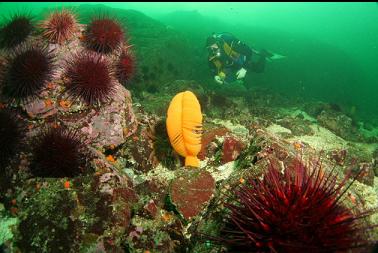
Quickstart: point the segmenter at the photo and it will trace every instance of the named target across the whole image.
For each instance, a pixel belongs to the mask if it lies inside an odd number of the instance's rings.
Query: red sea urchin
[[[6,68],[4,72],[3,83],[4,88],[3,93],[7,96],[14,99],[23,101],[37,96],[47,82],[51,80],[53,74],[54,64],[54,57],[51,51],[44,47],[40,48],[35,46],[25,46],[17,49],[9,59]]]
[[[248,180],[246,184],[236,191],[236,203],[229,203],[225,205],[230,211],[229,218],[221,233],[222,239],[215,239],[228,247],[229,252],[284,252],[288,253],[307,252],[313,253],[328,252],[346,252],[352,248],[363,248],[372,243],[368,238],[368,229],[372,227],[365,224],[364,218],[372,214],[372,211],[358,212],[345,206],[341,200],[349,186],[354,182],[347,184],[348,176],[339,184],[335,172],[325,173],[318,161],[313,165],[306,166],[301,162],[297,162],[291,167],[285,168],[283,173],[277,168],[271,164],[263,180],[259,181]]]
[[[102,56],[93,52],[85,52],[77,55],[67,62],[66,71],[66,76],[68,80],[66,84],[67,90],[70,96],[76,99],[80,98],[89,105],[93,105],[97,103],[102,103],[108,101],[112,95],[114,90],[114,85],[113,72],[107,60]]]
[[[15,154],[20,146],[22,137],[22,129],[20,123],[17,118],[13,116],[11,111],[1,109],[0,112],[0,144],[1,142],[0,149],[0,168],[3,170],[8,164],[10,160]],[[0,174],[3,175],[3,173]]]
[[[62,177],[73,177],[83,173],[85,171],[87,164],[87,154],[85,150],[85,147],[76,131],[68,130],[61,127],[56,128],[51,128],[44,131],[36,140],[33,152],[33,161],[31,167],[31,172],[34,176],[59,178]]]
[[[16,14],[9,19],[0,29],[0,48],[12,48],[20,44],[26,40],[29,35],[33,32],[34,28],[31,17],[27,15]]]
[[[42,22],[40,26],[44,30],[42,35],[51,43],[56,43],[61,44],[73,37],[78,28],[76,18],[73,13],[67,10],[63,10],[59,11],[56,11],[50,14],[48,18]]]
[[[135,58],[133,54],[128,50],[123,50],[116,67],[116,72],[117,76],[121,83],[128,83],[133,76],[135,71]]]
[[[124,33],[120,24],[116,21],[112,19],[108,18],[94,18],[88,26],[85,32],[85,38],[86,46],[90,49],[95,51],[99,53],[104,53],[106,54],[111,52],[116,49],[120,46],[124,39]]]

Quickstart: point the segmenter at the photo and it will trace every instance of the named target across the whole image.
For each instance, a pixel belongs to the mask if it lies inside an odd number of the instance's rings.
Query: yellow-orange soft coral
[[[185,166],[199,167],[199,162],[197,155],[201,149],[202,123],[202,115],[199,101],[193,93],[189,91],[185,91],[177,94],[172,100],[168,109],[166,122],[168,134],[171,144],[177,153],[184,157],[185,157]]]

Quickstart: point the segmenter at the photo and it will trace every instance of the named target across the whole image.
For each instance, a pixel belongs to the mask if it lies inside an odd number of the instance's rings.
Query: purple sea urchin
[[[230,211],[227,223],[222,231],[220,242],[227,246],[230,252],[310,252],[314,253],[323,252],[346,252],[352,248],[363,248],[369,244],[368,233],[369,226],[364,222],[364,218],[372,214],[372,211],[357,212],[353,209],[345,206],[341,200],[349,186],[353,183],[356,178],[352,178],[352,183],[348,184],[349,175],[339,184],[335,172],[325,173],[319,162],[308,166],[296,161],[293,166],[285,168],[283,174],[272,162],[263,180],[259,181],[248,180],[248,183],[236,191],[236,203],[229,203],[225,205]]]
[[[66,75],[68,79],[67,85],[67,90],[70,96],[74,97],[74,99],[80,98],[86,103],[91,105],[108,101],[113,93],[114,89],[113,71],[106,59],[102,56],[92,52],[86,52],[74,56],[73,59],[67,62],[66,71]]]
[[[62,10],[60,11],[56,11],[50,14],[48,18],[41,23],[41,28],[43,28],[43,35],[49,42],[61,44],[66,41],[72,38],[77,30],[78,29],[77,24],[76,18],[73,13],[67,10]]]
[[[94,18],[88,26],[85,32],[85,41],[88,48],[95,51],[99,53],[109,53],[118,48],[121,44],[124,39],[124,33],[120,24],[116,21],[112,19],[108,18]]]
[[[10,160],[15,154],[20,146],[22,138],[22,132],[20,122],[14,117],[10,111],[1,109],[0,112],[0,144],[1,142],[0,149],[0,166],[2,169],[7,166]]]
[[[31,17],[27,15],[16,14],[9,19],[0,29],[0,48],[12,48],[20,44],[26,40],[29,35],[33,32],[34,28]]]
[[[74,177],[84,172],[87,165],[87,156],[84,145],[81,140],[77,132],[60,127],[56,128],[50,128],[43,133],[37,138],[33,152],[33,160],[31,168],[31,171],[34,176],[59,178],[62,177]]]
[[[47,82],[51,80],[53,74],[54,64],[54,58],[51,51],[44,47],[40,48],[35,46],[26,46],[16,50],[10,58],[4,72],[3,83],[4,94],[11,98],[23,101],[33,97],[37,96]]]

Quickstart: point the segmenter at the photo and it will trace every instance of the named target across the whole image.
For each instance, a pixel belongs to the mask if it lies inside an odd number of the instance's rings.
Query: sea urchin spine
[[[369,226],[364,223],[364,218],[372,214],[372,211],[358,212],[345,206],[341,200],[350,185],[346,183],[349,175],[339,184],[335,172],[325,173],[319,162],[315,162],[311,167],[297,161],[292,167],[287,167],[282,174],[272,162],[263,180],[259,181],[250,180],[236,191],[236,203],[227,203],[226,207],[230,210],[229,218],[221,234],[222,238],[217,240],[228,246],[229,252],[285,252],[289,253],[300,252],[345,252],[352,248],[363,248],[369,244],[368,234]]]
[[[34,28],[33,21],[32,23],[32,18],[26,15],[20,15],[18,14],[11,17],[0,29],[0,48],[13,48],[25,41],[29,35],[33,32]]]
[[[10,58],[6,67],[3,78],[4,94],[11,98],[23,101],[38,95],[46,83],[50,81],[52,77],[54,68],[54,57],[51,51],[44,47],[40,48],[36,46],[26,46],[17,49]]]
[[[135,58],[133,54],[128,50],[123,50],[122,54],[121,55],[117,64],[116,71],[117,76],[121,83],[128,83],[133,76],[135,71]]]
[[[3,83],[4,72],[5,70],[6,62],[5,58],[0,56],[0,83]]]
[[[98,54],[90,52],[86,52],[77,55],[67,62],[66,71],[66,76],[68,80],[66,85],[69,95],[75,99],[80,98],[89,105],[93,105],[97,103],[102,103],[108,101],[112,96],[114,89],[114,81],[112,68],[105,58]]]
[[[120,46],[124,39],[124,33],[120,24],[116,21],[112,19],[108,18],[95,18],[87,27],[85,34],[85,38],[86,44],[88,48],[95,51],[99,53],[106,53],[104,54],[110,53],[116,49]]]
[[[56,11],[50,14],[48,18],[41,23],[41,28],[43,28],[43,36],[51,43],[56,43],[61,44],[66,41],[71,39],[74,35],[78,28],[77,22],[75,16],[70,11],[66,10],[62,10],[60,11]]]
[[[11,112],[7,110],[0,110],[0,168],[2,169],[0,172],[2,176],[3,170],[8,164],[10,160],[15,154],[20,146],[22,138],[22,131],[20,123],[15,116],[13,116]]]
[[[85,171],[87,163],[87,152],[85,151],[85,147],[76,131],[70,130],[60,127],[56,128],[51,128],[46,130],[37,138],[33,152],[33,160],[31,168],[31,172],[34,176],[58,178],[63,177],[73,177],[83,173]]]

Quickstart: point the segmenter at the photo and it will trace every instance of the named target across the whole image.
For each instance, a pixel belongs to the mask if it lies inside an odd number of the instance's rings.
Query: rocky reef
[[[378,206],[378,136],[367,135],[355,121],[336,106],[321,102],[292,101],[261,88],[241,88],[230,95],[230,90],[214,87],[206,82],[207,77],[196,76],[196,72],[204,74],[206,65],[198,66],[200,56],[184,35],[138,12],[130,10],[111,10],[118,15],[102,17],[94,15],[93,8],[84,5],[77,8],[74,13],[70,11],[59,12],[70,31],[60,35],[45,31],[53,28],[60,18],[47,11],[42,24],[26,35],[21,44],[3,47],[0,53],[0,104],[1,140],[9,144],[8,148],[1,147],[0,208],[0,251],[13,252],[134,252],[140,253],[159,252],[227,252],[226,247],[211,239],[218,236],[225,217],[225,200],[250,179],[257,180],[262,178],[270,163],[289,165],[299,159],[310,160],[319,156],[326,171],[335,170],[340,179],[351,170],[355,174],[364,171],[345,193],[342,203],[360,210],[371,210]],[[197,95],[204,116],[201,151],[198,156],[201,161],[199,169],[185,169],[183,159],[171,148],[165,125],[166,112],[169,102],[175,94],[188,89]],[[367,224],[378,224],[378,215],[374,214],[366,217]],[[28,82],[25,90],[24,73],[29,73],[35,82]],[[377,241],[378,232],[375,228],[370,236]],[[106,33],[110,29],[114,36]]]

